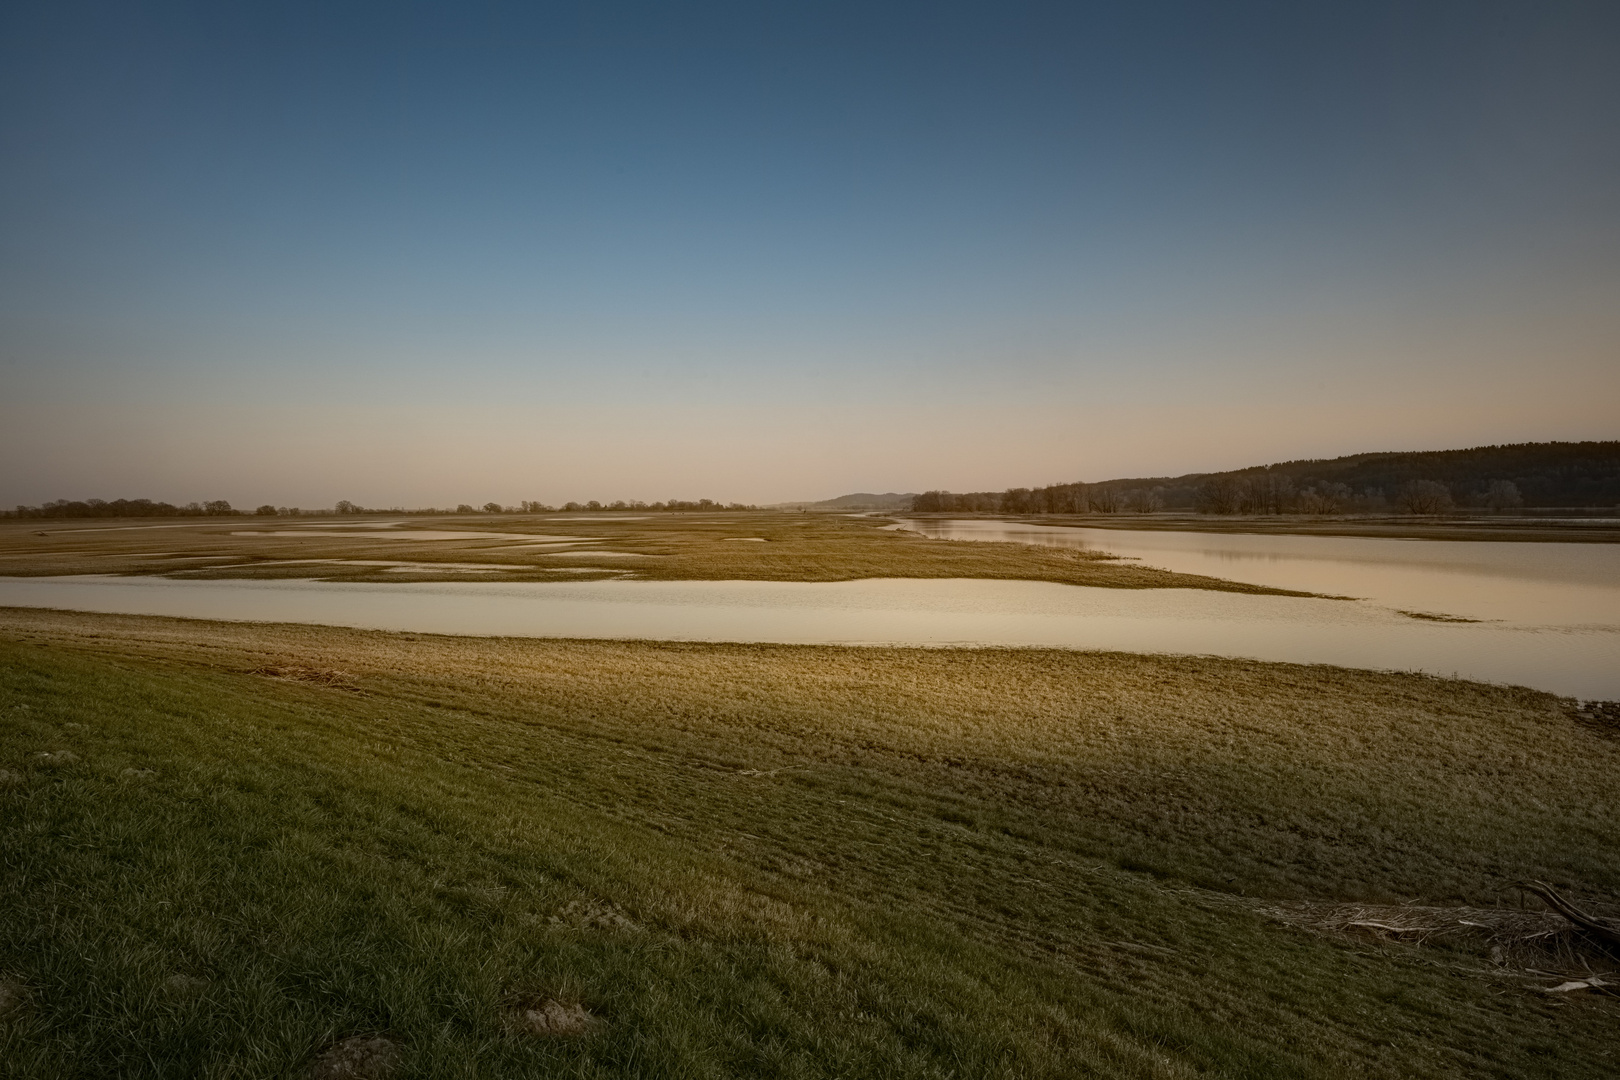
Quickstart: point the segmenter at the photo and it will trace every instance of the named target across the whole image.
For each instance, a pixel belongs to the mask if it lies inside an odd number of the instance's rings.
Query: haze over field
[[[1615,438],[1620,370],[1620,8],[1602,3],[1258,5],[636,5],[456,6],[8,3],[0,19],[0,505],[97,496],[301,505],[453,505],[460,501],[712,498],[764,504],[850,492],[968,491],[1111,476],[1160,476],[1378,449],[1435,449],[1508,442]]]

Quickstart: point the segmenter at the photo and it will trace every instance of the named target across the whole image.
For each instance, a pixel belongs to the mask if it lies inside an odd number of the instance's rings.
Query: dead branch
[[[1518,887],[1539,897],[1552,909],[1571,923],[1612,946],[1620,947],[1620,930],[1609,924],[1585,912],[1561,895],[1553,886],[1541,881],[1518,882]]]
[[[1354,921],[1344,924],[1348,927],[1369,929],[1396,934],[1435,933],[1440,928],[1434,927],[1402,926],[1374,921]]]
[[[1609,995],[1614,996],[1614,984],[1597,975],[1592,975],[1581,979],[1569,980],[1552,987],[1538,987],[1542,992],[1547,994],[1576,992],[1590,990]]]

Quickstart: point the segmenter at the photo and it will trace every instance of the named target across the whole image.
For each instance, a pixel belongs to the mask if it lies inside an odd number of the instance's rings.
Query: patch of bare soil
[[[276,679],[303,682],[346,689],[353,689],[354,674],[335,670],[298,666],[265,665],[253,669],[248,673]]]
[[[342,1040],[327,1049],[312,1062],[306,1073],[308,1080],[385,1080],[396,1072],[403,1056],[400,1046],[388,1037],[356,1035]]]
[[[209,979],[183,974],[175,974],[164,980],[162,985],[164,992],[173,997],[193,997],[200,994],[210,986]]]
[[[0,1023],[8,1020],[23,1009],[27,999],[26,989],[19,981],[0,975]]]
[[[24,778],[22,775],[8,770],[0,769],[0,787],[6,787],[23,784]]]
[[[440,883],[435,886],[437,894],[459,909],[471,911],[492,911],[499,908],[508,895],[509,890],[502,885],[467,883],[452,886]]]
[[[612,903],[595,900],[576,900],[570,902],[549,918],[550,923],[593,929],[614,930],[635,930],[641,928],[637,922]]]
[[[602,1021],[579,1003],[565,1003],[551,998],[523,1000],[513,1010],[510,1018],[512,1025],[525,1034],[544,1037],[561,1037],[582,1035],[594,1029]]]

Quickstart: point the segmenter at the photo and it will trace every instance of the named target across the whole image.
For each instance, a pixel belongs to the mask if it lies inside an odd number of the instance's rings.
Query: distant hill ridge
[[[1172,477],[1143,477],[973,493],[925,492],[912,505],[918,511],[1065,512],[1118,509],[1212,509],[1216,512],[1277,512],[1300,501],[1334,502],[1340,509],[1377,510],[1424,490],[1447,507],[1501,504],[1531,508],[1604,508],[1620,506],[1620,440],[1505,444],[1455,450],[1370,452],[1329,459],[1308,459]],[[1241,501],[1252,496],[1260,504],[1244,508]]]
[[[866,493],[854,493],[816,502],[799,502],[780,504],[780,508],[799,509],[885,510],[910,509],[917,493],[891,493],[882,494]]]

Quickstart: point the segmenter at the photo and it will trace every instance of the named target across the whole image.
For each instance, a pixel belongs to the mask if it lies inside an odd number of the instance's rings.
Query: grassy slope
[[[1198,588],[1247,593],[1287,594],[1283,590],[1149,568],[1096,553],[1005,543],[963,543],[935,540],[881,528],[883,522],[843,515],[764,512],[709,516],[663,515],[602,520],[559,517],[424,518],[411,523],[424,529],[510,532],[512,536],[585,537],[593,541],[577,551],[542,551],[500,539],[421,541],[326,535],[285,522],[236,519],[217,524],[122,528],[76,522],[0,522],[0,575],[111,573],[227,578],[317,578],[352,581],[470,580],[465,572],[404,574],[382,567],[286,560],[390,560],[500,566],[499,580],[580,580],[579,569],[659,580],[841,581],[868,578],[1001,578],[1123,588]],[[238,536],[234,532],[295,531],[295,536]],[[355,530],[354,522],[328,522]]]
[[[1586,896],[1620,887],[1619,739],[1578,725],[1551,696],[1419,677],[1237,662],[1035,651],[855,649],[483,640],[11,611],[0,616],[0,766],[16,778],[1,789],[0,972],[27,987],[28,1002],[0,1033],[0,1060],[16,1076],[286,1076],[323,1044],[352,1032],[385,1031],[407,1043],[410,1075],[433,1076],[1192,1076],[1578,1076],[1612,1071],[1615,1009],[1602,1001],[1556,1005],[1467,950],[1382,946],[1299,930],[1265,918],[1266,904],[1289,899],[1494,903],[1514,877],[1548,877]],[[512,1034],[502,1009],[522,994],[582,1001],[607,1019],[593,1035],[549,1041]],[[35,755],[67,749],[78,761],[50,763]]]

